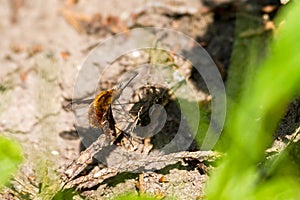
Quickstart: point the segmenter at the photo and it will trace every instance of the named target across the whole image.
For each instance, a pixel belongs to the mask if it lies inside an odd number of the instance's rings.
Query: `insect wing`
[[[115,93],[113,95],[113,100],[117,99],[125,88],[126,87],[131,83],[131,81],[139,74],[136,72],[134,72],[132,76],[127,80],[125,80],[123,81],[113,88],[114,90],[115,88]]]

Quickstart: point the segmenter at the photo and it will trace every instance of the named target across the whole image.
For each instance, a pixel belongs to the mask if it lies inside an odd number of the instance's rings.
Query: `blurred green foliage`
[[[74,195],[75,197],[74,193],[76,193],[72,190],[70,189],[68,190],[59,191],[53,196],[52,200],[70,200],[74,199]]]
[[[283,24],[275,35],[265,60],[258,66],[256,61],[251,61],[242,64],[247,64],[245,71],[250,78],[245,79],[238,91],[240,93],[236,102],[231,103],[225,130],[225,139],[227,155],[213,174],[207,188],[207,199],[285,199],[299,199],[300,195],[300,184],[298,174],[291,173],[287,173],[283,176],[277,173],[271,173],[276,162],[269,162],[264,169],[265,173],[269,174],[268,178],[263,178],[261,166],[265,160],[265,150],[271,145],[274,131],[288,103],[299,93],[300,85],[300,72],[299,41],[300,24],[298,21],[300,17],[300,1],[292,1],[286,6],[282,8],[280,17],[277,22]],[[285,166],[282,170],[291,169],[295,167],[286,156],[285,151],[277,156],[277,161],[281,162],[281,166]],[[258,53],[249,56],[251,60],[259,57]],[[257,48],[250,51],[260,52],[263,49]],[[249,45],[250,48],[257,47],[258,43],[252,47],[250,40]],[[228,85],[230,91],[232,85]],[[238,49],[242,53],[243,49]]]
[[[162,197],[156,197],[144,194],[142,195],[138,195],[134,193],[126,193],[128,194],[124,194],[114,198],[116,200],[129,200],[127,199],[134,200],[155,200],[162,199]]]
[[[8,181],[10,177],[11,179],[12,174],[15,173],[22,159],[22,157],[20,151],[19,146],[13,142],[9,140],[2,137],[0,137],[0,188],[2,188]]]
[[[6,87],[4,85],[0,84],[0,92],[5,92],[6,91]]]

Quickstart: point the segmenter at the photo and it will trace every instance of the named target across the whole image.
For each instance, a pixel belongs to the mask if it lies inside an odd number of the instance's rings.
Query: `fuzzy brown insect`
[[[116,123],[113,116],[112,111],[112,104],[114,100],[118,98],[122,91],[137,75],[137,73],[135,73],[130,79],[121,83],[112,89],[103,91],[98,94],[94,99],[92,103],[90,104],[88,112],[88,117],[90,126],[96,128],[100,127],[103,129],[104,133],[109,135],[112,142],[114,142],[116,139],[123,131],[122,131],[116,127]]]
[[[109,90],[103,91],[98,94],[90,105],[89,108],[88,113],[88,117],[90,126],[95,128],[100,127],[102,128],[105,134],[109,134],[111,141],[114,141],[117,136],[117,131],[115,127],[116,124],[114,119],[112,113],[111,105],[115,96],[117,95],[118,91],[114,89]]]

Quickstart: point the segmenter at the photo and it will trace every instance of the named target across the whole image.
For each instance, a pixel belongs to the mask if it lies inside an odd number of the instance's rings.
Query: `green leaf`
[[[226,141],[229,145],[227,155],[223,162],[212,176],[207,189],[208,199],[295,199],[299,198],[300,184],[297,176],[293,175],[282,177],[275,176],[267,180],[262,180],[262,174],[258,167],[265,158],[265,151],[271,143],[274,131],[288,103],[292,100],[295,95],[299,94],[300,84],[300,62],[299,51],[300,47],[299,43],[300,23],[298,22],[300,17],[300,5],[299,1],[293,1],[288,7],[284,7],[285,11],[281,19],[285,20],[283,27],[279,30],[279,34],[275,37],[269,53],[266,59],[259,67],[251,66],[251,61],[249,68],[258,69],[250,75],[252,75],[251,79],[245,81],[241,91],[240,98],[229,113],[230,118],[227,120],[226,133],[230,139]],[[291,163],[285,163],[287,166]]]
[[[116,200],[129,200],[127,199],[134,200],[157,200],[162,198],[156,198],[152,196],[146,195],[139,195],[132,193],[126,193],[128,194],[118,195],[120,196],[113,198]]]
[[[14,173],[15,173],[22,159],[19,147],[13,142],[9,140],[2,137],[0,137],[0,184],[0,188],[2,188],[7,182],[12,175]]]

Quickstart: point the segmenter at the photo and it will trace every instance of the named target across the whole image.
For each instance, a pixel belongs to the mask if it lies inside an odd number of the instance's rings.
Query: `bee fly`
[[[100,92],[94,99],[82,100],[76,100],[71,103],[72,104],[83,104],[90,103],[88,111],[88,115],[89,125],[94,128],[102,128],[104,133],[110,137],[110,141],[113,143],[120,139],[118,138],[123,132],[123,136],[127,136],[125,132],[121,130],[116,127],[116,123],[113,116],[112,111],[112,103],[119,97],[123,90],[138,74],[139,73],[134,73],[134,75],[128,80],[122,82],[113,88],[111,89]]]

